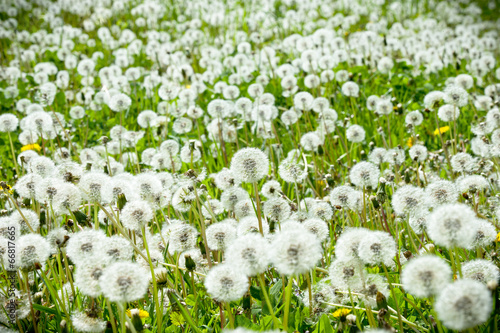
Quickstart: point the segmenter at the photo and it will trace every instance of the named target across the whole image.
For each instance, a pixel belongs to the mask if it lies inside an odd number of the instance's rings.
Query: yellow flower
[[[496,237],[496,241],[499,242],[500,242],[500,232],[499,232]]]
[[[348,315],[351,311],[350,309],[344,308],[339,308],[341,309],[337,309],[333,314],[333,315],[335,318],[344,317]]]
[[[30,144],[26,145],[21,148],[21,152],[23,152],[29,150],[35,150],[39,152],[41,151],[41,147],[37,144],[36,143],[34,144]]]
[[[149,317],[149,313],[147,311],[140,309],[131,309],[134,310],[138,310],[139,312],[139,317],[142,319],[147,318]],[[128,309],[126,311],[127,316],[131,318],[132,316],[131,311],[132,310]]]
[[[407,142],[407,146],[411,148],[414,144],[415,142],[416,141],[412,138],[414,137],[410,137]]]
[[[192,86],[188,84],[184,87],[186,87],[186,89],[190,89],[191,87]]]
[[[445,127],[440,127],[440,128],[435,130],[433,134],[435,135],[439,135],[439,133],[444,133],[451,129],[450,128],[449,126],[443,126]]]
[[[9,194],[13,194],[13,191],[11,186],[6,183],[7,182],[2,181],[1,183],[0,181],[0,190],[2,190],[9,193]]]

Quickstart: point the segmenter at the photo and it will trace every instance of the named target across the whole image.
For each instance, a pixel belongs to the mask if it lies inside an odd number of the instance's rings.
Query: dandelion
[[[37,144],[36,143],[32,144],[25,145],[21,148],[21,152],[32,150],[34,150],[39,152],[41,151],[41,147]]]
[[[500,278],[500,271],[498,267],[492,262],[488,260],[482,259],[476,259],[464,263],[462,266],[462,272],[464,278],[478,281],[486,285],[490,282],[498,283],[498,281]]]
[[[150,221],[153,219],[154,213],[149,204],[146,201],[138,200],[136,201],[132,201],[127,203],[122,210],[120,215],[120,219],[124,227],[134,230],[139,230],[143,227]]]
[[[401,274],[401,280],[404,287],[410,294],[420,298],[424,298],[438,295],[444,287],[450,283],[452,278],[452,270],[446,261],[437,256],[431,255],[423,255],[410,260],[404,267]]]
[[[17,129],[19,122],[18,118],[13,114],[9,113],[5,113],[1,115],[0,116],[0,132],[13,132]]]
[[[444,93],[444,100],[448,103],[460,107],[467,105],[468,101],[468,94],[466,90],[456,85],[451,85],[447,87],[446,86]]]
[[[360,162],[354,165],[350,171],[349,176],[353,184],[359,187],[370,187],[373,189],[377,188],[380,172],[378,168],[373,164],[369,162]]]
[[[427,154],[427,149],[425,146],[421,145],[412,145],[412,146],[409,151],[410,158],[414,161],[420,162],[420,163],[424,162],[427,158],[428,152]]]
[[[396,190],[393,196],[392,206],[396,214],[401,215],[407,214],[411,215],[418,210],[426,206],[427,202],[427,198],[425,194],[424,190],[418,187],[410,185],[405,185]]]
[[[26,270],[30,270],[34,269],[36,264],[44,264],[48,258],[50,254],[50,246],[48,242],[45,238],[40,235],[36,234],[28,234],[20,237],[16,246],[17,257],[16,263],[20,268]]]
[[[244,182],[248,182],[253,183],[258,181],[267,175],[269,170],[269,162],[268,158],[266,154],[260,150],[255,148],[244,148],[235,153],[232,160],[230,169],[233,174]]]
[[[429,184],[425,189],[425,193],[428,199],[428,204],[432,207],[436,207],[443,204],[457,202],[459,194],[457,189],[454,183],[450,181],[444,180],[439,180]]]
[[[209,225],[206,230],[207,243],[209,248],[213,250],[225,250],[231,242],[235,241],[236,235],[236,229],[231,222],[220,222]]]
[[[435,209],[429,216],[427,226],[427,231],[430,238],[437,244],[448,248],[459,247],[469,247],[475,236],[473,232],[473,224],[476,218],[474,212],[467,205],[459,203],[441,205]]]
[[[95,256],[99,255],[99,244],[105,240],[105,234],[100,230],[85,229],[81,231],[73,234],[70,238],[67,244],[66,249],[67,254],[71,259],[74,263],[85,262],[89,256]]]
[[[290,216],[291,212],[290,206],[286,200],[278,197],[270,199],[264,203],[263,211],[265,216],[271,220],[282,221],[286,220]]]
[[[433,133],[435,136],[440,134],[440,133],[442,134],[450,130],[450,127],[448,126],[443,126],[445,127],[441,127],[435,130]]]
[[[492,300],[491,294],[485,285],[473,280],[466,279],[462,280],[458,280],[446,286],[437,297],[435,305],[435,309],[439,319],[448,328],[456,330],[463,330],[474,327],[487,321],[492,310],[491,304]]]
[[[357,98],[359,95],[359,87],[356,83],[352,81],[348,81],[343,84],[341,88],[343,94],[348,97],[352,97]]]
[[[78,288],[80,292],[84,295],[92,297],[99,297],[102,293],[100,285],[100,279],[103,274],[104,270],[106,266],[105,262],[98,257],[88,257],[83,261],[78,264],[74,279],[75,279],[75,284]]]
[[[106,267],[99,280],[101,289],[105,297],[106,297],[113,302],[132,302],[140,299],[144,297],[148,288],[151,275],[143,268],[139,264],[130,262],[118,262]]]
[[[112,111],[117,112],[121,112],[127,110],[131,105],[132,101],[128,95],[122,93],[118,93],[118,94],[112,96],[109,102],[109,107]]]
[[[222,302],[229,302],[241,299],[248,289],[248,281],[246,275],[230,266],[226,264],[218,265],[212,268],[207,275],[204,283],[209,295],[216,300]]]
[[[362,240],[370,234],[370,230],[363,228],[347,228],[341,235],[338,239],[336,245],[336,254],[337,258],[343,261],[346,261],[354,259],[359,259],[359,245]]]
[[[172,253],[178,252],[179,253],[189,250],[195,247],[198,235],[198,231],[193,226],[183,223],[176,223],[172,224],[168,231],[169,234],[168,237],[163,237],[168,239],[169,245],[169,252]]]
[[[266,239],[257,233],[250,233],[239,237],[227,247],[226,256],[226,262],[237,270],[242,271],[245,275],[254,276],[261,273],[266,270],[271,260],[270,253],[270,245]]]
[[[346,131],[346,137],[348,141],[357,143],[362,142],[365,138],[365,131],[362,126],[356,125],[351,125]]]
[[[329,275],[331,282],[334,287],[346,290],[348,289],[355,290],[359,290],[363,288],[363,264],[357,259],[344,260],[340,259],[337,259],[331,263],[329,269]]]
[[[281,273],[287,275],[296,275],[305,273],[312,269],[317,262],[322,258],[322,249],[318,238],[313,234],[309,232],[304,232],[300,230],[286,230],[288,231],[283,231],[276,235],[271,245],[272,253],[272,260],[277,270]]]
[[[106,321],[102,320],[97,317],[94,317],[84,312],[76,312],[71,314],[71,322],[74,328],[77,332],[88,333],[100,333],[106,330],[107,325]]]
[[[381,263],[387,266],[392,266],[394,257],[396,252],[396,244],[394,240],[391,235],[381,231],[372,231],[365,235],[359,244],[358,251],[359,258],[365,263],[370,264],[377,264]]]
[[[291,158],[287,158],[281,162],[278,168],[278,173],[282,179],[286,182],[293,183],[300,183],[306,178],[308,174],[307,169],[304,168],[304,164],[299,159]]]

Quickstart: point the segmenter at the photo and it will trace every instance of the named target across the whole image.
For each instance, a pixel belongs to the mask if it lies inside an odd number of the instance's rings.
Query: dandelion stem
[[[273,328],[278,329],[279,327],[279,323],[274,313],[274,311],[268,295],[264,278],[264,274],[262,273],[258,275],[258,280],[266,302],[266,304],[272,317],[273,322],[275,327]]]
[[[283,330],[288,333],[288,320],[290,307],[291,299],[291,294],[293,282],[293,276],[289,276],[288,283],[286,289],[285,301],[285,305],[283,321]]]

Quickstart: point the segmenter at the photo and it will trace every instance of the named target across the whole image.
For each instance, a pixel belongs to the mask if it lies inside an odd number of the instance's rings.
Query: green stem
[[[279,323],[274,313],[273,307],[270,301],[267,291],[263,273],[259,275],[258,276],[258,280],[264,295],[265,301],[270,313],[271,313],[272,319],[275,327],[273,328],[278,329],[279,327]]]
[[[285,332],[288,332],[288,322],[289,312],[291,300],[291,293],[293,282],[293,276],[289,276],[288,283],[286,289],[286,294],[285,305],[283,321],[283,328]]]

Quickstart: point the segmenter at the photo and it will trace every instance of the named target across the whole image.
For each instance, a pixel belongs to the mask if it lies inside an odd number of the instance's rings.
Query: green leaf
[[[187,295],[187,296],[185,300],[186,304],[193,307],[196,305],[196,301],[194,295],[191,294]]]
[[[258,330],[259,328],[260,327],[254,324],[246,317],[242,315],[239,315],[235,317],[238,328],[239,327],[243,327],[255,330]]]
[[[74,211],[73,213],[75,217],[76,218],[78,223],[87,223],[88,219],[87,215],[79,211]]]
[[[182,326],[185,322],[185,320],[181,313],[177,312],[172,312],[170,315],[170,319],[172,323],[176,326]]]
[[[328,316],[325,314],[323,314],[318,323],[318,332],[327,333],[333,333],[334,331]]]
[[[256,286],[251,286],[250,289],[250,293],[252,297],[260,301],[262,301],[262,292],[260,287]]]
[[[56,315],[57,317],[58,313],[57,310],[43,306],[39,304],[33,304],[33,308],[41,312],[47,313],[52,315]]]

